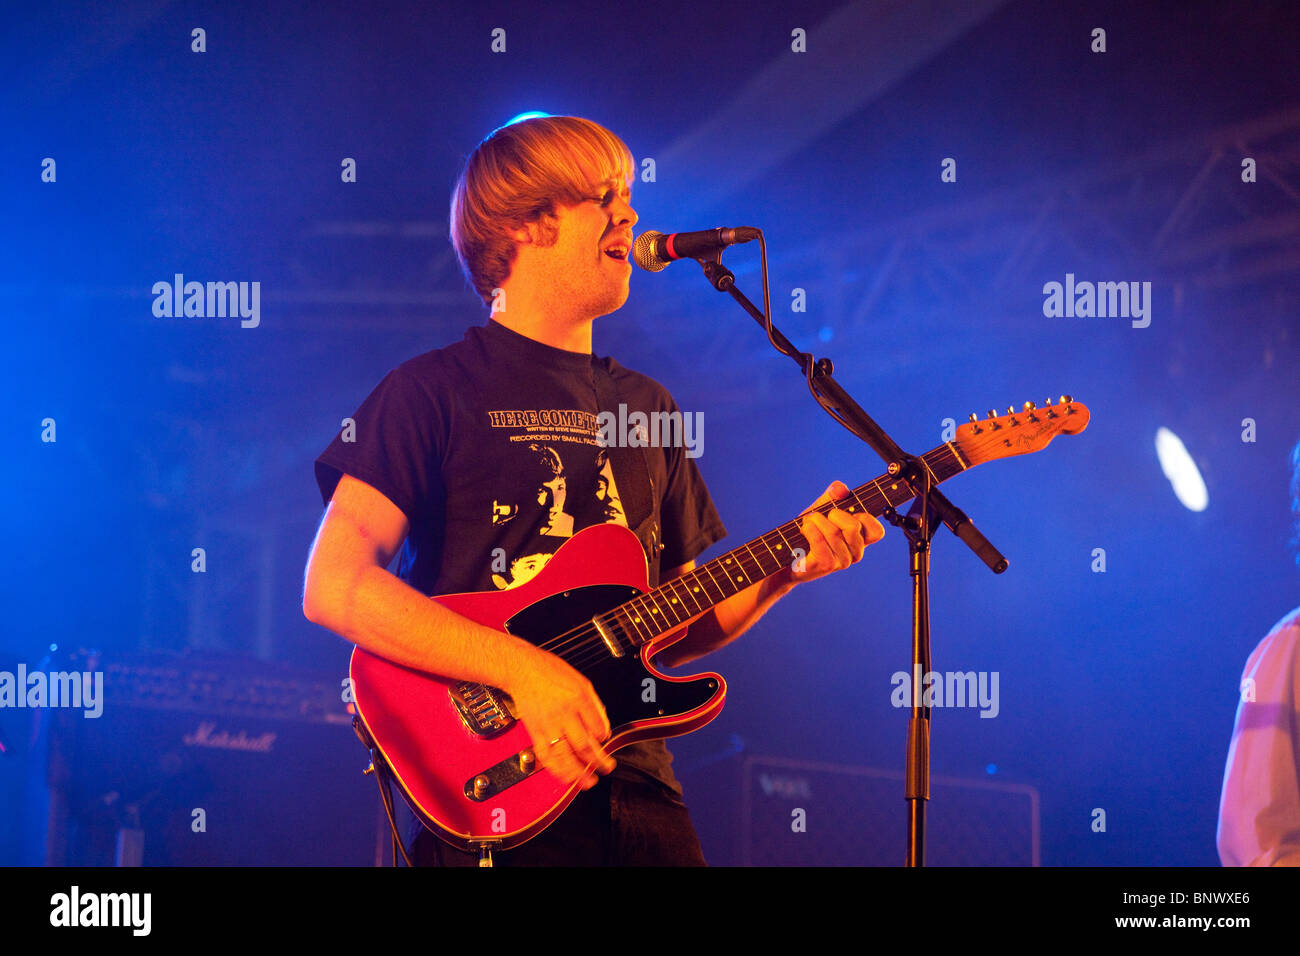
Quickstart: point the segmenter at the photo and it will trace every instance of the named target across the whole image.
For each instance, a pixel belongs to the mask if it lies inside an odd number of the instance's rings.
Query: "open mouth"
[[[627,247],[619,246],[615,246],[604,250],[604,254],[608,257],[620,261],[626,261],[629,250]]]

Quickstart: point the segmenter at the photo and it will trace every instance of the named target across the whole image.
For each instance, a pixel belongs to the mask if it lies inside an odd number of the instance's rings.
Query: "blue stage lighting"
[[[540,117],[547,117],[553,115],[548,113],[540,111],[528,111],[516,115],[506,122],[503,126],[507,126],[528,119]]]

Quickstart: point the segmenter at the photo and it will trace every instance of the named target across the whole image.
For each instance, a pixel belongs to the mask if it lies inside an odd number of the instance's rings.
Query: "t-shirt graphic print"
[[[499,527],[515,521],[536,529],[536,538],[524,546],[523,553],[507,555],[499,550],[492,558],[492,585],[500,589],[517,586],[536,576],[563,542],[584,528],[597,523],[627,525],[607,449],[600,447],[597,415],[579,409],[493,409],[486,412],[491,429],[504,430],[519,468],[509,490],[492,498],[491,523]]]

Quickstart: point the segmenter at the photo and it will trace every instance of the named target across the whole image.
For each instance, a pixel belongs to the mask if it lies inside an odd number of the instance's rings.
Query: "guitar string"
[[[962,462],[959,451],[955,456],[948,443],[920,456],[937,480],[937,485],[977,464],[992,460],[997,456],[991,455],[980,459],[979,453],[987,451],[1000,444],[1007,444],[1006,439],[998,436],[996,432],[1000,429],[988,429],[989,433],[983,437],[975,437],[965,440],[964,445],[970,453],[967,457],[970,463]],[[575,657],[570,663],[576,667],[584,667],[598,662],[607,658],[608,650],[596,627],[589,622],[570,631],[559,635],[551,641],[538,646],[559,654],[559,649],[575,643],[580,645],[572,649],[577,652],[593,651],[584,657]],[[789,543],[782,529],[791,528],[790,533],[802,536],[797,527],[798,517],[724,555],[705,564],[691,573],[695,574],[704,570],[714,582],[714,587],[723,593],[712,574],[708,569],[730,555],[735,555],[737,561],[741,563],[742,571],[744,567],[744,558],[740,552],[749,550],[750,556],[758,570],[762,571],[762,565],[754,555],[751,545],[761,542],[770,552],[771,548],[767,543],[767,539],[774,534],[778,534],[788,547]],[[673,586],[674,582],[683,582],[686,576],[682,576],[613,608],[602,615],[611,617],[621,608],[638,601],[643,601],[665,588]],[[880,486],[880,482],[889,476],[882,476],[860,487],[863,493],[869,493],[872,488],[882,497],[887,505],[897,507],[890,503],[888,497]],[[950,464],[954,461],[962,467],[940,478],[935,467],[946,461]],[[842,503],[844,498],[837,501],[826,503],[813,510],[823,514]],[[642,644],[648,643],[660,634],[669,632],[675,628],[671,626],[659,629],[658,633],[640,642]],[[849,496],[857,500],[859,492],[851,491]],[[910,496],[899,501],[900,506],[915,496]],[[621,626],[615,617],[612,623],[616,626]],[[629,616],[629,623],[640,619],[634,619]],[[1053,407],[1049,405],[1043,410],[1048,411]],[[714,600],[710,608],[720,602]],[[765,572],[760,580],[768,576]],[[971,454],[979,461],[971,459]],[[568,636],[569,640],[561,640]],[[746,579],[750,578],[747,572]],[[594,634],[594,639],[589,638]],[[633,649],[637,646],[634,642]],[[635,635],[639,639],[641,635]],[[859,506],[863,503],[858,501]]]
[[[589,622],[558,635],[546,643],[537,645],[542,649],[558,654],[590,652],[583,657],[565,658],[573,667],[585,667],[606,659],[608,649],[597,627]],[[767,544],[767,538],[775,533],[785,540],[784,528],[792,527],[792,534],[802,537],[802,532],[798,531],[798,517],[757,538],[727,553],[735,554],[737,561],[741,563],[742,570],[744,570],[744,558],[739,552],[743,550],[750,551],[750,555],[759,571],[762,571],[762,566],[749,546],[761,541],[765,549],[772,550]],[[972,437],[963,442],[972,454],[987,450],[999,444],[1005,444],[1005,439],[997,436],[999,429],[988,429],[989,433],[982,437]],[[933,474],[936,465],[942,463],[945,458],[949,458],[952,451],[949,446],[949,442],[945,442],[945,444],[930,450],[921,457]],[[621,627],[614,616],[619,607],[623,607],[638,601],[644,601],[656,592],[671,586],[674,581],[682,581],[685,575],[680,578],[676,578],[644,594],[604,612],[601,616],[608,615],[615,627]],[[980,462],[973,461],[969,464],[963,464],[958,456],[957,461],[963,467],[939,479],[936,484],[940,484],[966,470],[984,460],[993,460],[993,457],[985,458]],[[864,492],[870,492],[872,485],[889,506],[889,499],[879,487],[880,481],[889,476],[881,476],[861,486]],[[706,571],[712,580],[712,572],[707,570],[711,565],[717,563],[728,555],[724,555],[695,569],[691,574],[696,574],[700,571]],[[834,502],[828,502],[821,506],[811,509],[823,514],[839,505],[844,499]],[[673,630],[672,626],[661,628],[658,633],[651,633],[649,639],[643,640],[640,644],[647,644],[661,633],[666,633]],[[897,503],[901,506],[915,496],[910,496]],[[723,588],[718,588],[718,584],[714,578],[714,586],[721,593]],[[857,498],[858,492],[850,492],[850,497]],[[637,620],[629,616],[629,623],[633,623]],[[709,607],[716,606],[720,601],[714,601]],[[1046,406],[1043,411],[1050,411],[1051,406]],[[808,513],[804,511],[799,518]],[[577,645],[570,649],[568,645]],[[769,576],[765,574],[760,580]],[[705,615],[708,610],[700,612]],[[745,574],[747,580],[750,574]],[[628,628],[622,628],[626,633]],[[633,644],[633,649],[639,645]],[[656,606],[655,602],[650,603]],[[859,501],[859,506],[863,502]],[[615,641],[617,637],[615,632]],[[789,544],[788,540],[785,544]]]
[[[582,667],[597,663],[609,653],[608,649],[597,627],[591,622],[584,622],[584,624],[561,634],[544,643],[538,645],[539,648],[561,656],[574,667]],[[741,570],[746,572],[744,577],[754,583],[751,572],[745,570],[743,551],[749,551],[751,559],[758,570],[762,571],[762,564],[753,554],[751,546],[760,543],[771,551],[767,539],[773,535],[779,535],[788,546],[786,528],[791,536],[797,535],[799,539],[803,538],[802,533],[798,531],[798,518],[796,518],[761,536],[696,569],[693,573],[704,571],[710,566],[729,556],[733,556],[741,564]],[[629,629],[619,623],[615,615],[619,609],[638,601],[646,602],[654,594],[671,586],[674,582],[670,581],[613,608],[598,617],[612,617],[611,623],[626,633]],[[932,472],[946,458],[951,456],[951,451],[946,444],[920,456]],[[870,493],[873,487],[887,506],[890,504],[888,496],[878,487],[881,480],[886,480],[890,476],[886,475],[875,479],[861,487],[863,493]],[[812,510],[824,515],[842,503],[844,499],[825,503]],[[668,628],[658,628],[658,634],[652,633],[651,637],[641,643],[647,643],[659,634],[666,633],[674,628],[671,624]],[[644,615],[638,618],[633,618],[630,611],[626,613],[630,624],[643,619],[647,620]],[[595,652],[570,659],[567,655],[571,653],[581,654],[588,651]],[[725,596],[721,600],[727,599],[725,593],[714,579],[714,587]],[[654,631],[658,624],[650,624],[648,630]],[[848,497],[857,498],[858,492],[851,492]],[[758,580],[763,580],[769,575],[764,572]],[[711,600],[710,608],[721,602]],[[657,602],[652,600],[647,603],[657,607]],[[865,510],[872,510],[859,502]],[[681,582],[683,578],[677,578],[672,580]],[[908,498],[898,504],[905,503]],[[707,609],[699,613],[707,613]],[[706,586],[705,593],[709,594]],[[616,641],[618,634],[614,634]],[[803,518],[806,512],[799,517]],[[708,572],[711,578],[712,573]]]
[[[576,656],[571,660],[566,657],[573,667],[582,667],[596,663],[606,658],[608,650],[597,628],[592,623],[585,623],[570,631],[565,632],[548,642],[537,646],[562,655],[571,652],[592,652],[581,656]],[[736,560],[740,563],[741,569],[745,571],[743,551],[749,551],[751,559],[758,570],[762,572],[762,564],[754,555],[752,545],[759,543],[771,550],[766,540],[775,534],[779,535],[785,543],[789,544],[783,529],[789,529],[790,535],[798,535],[801,540],[803,535],[797,529],[797,518],[752,541],[747,543],[695,570],[704,571],[730,555],[734,555]],[[946,444],[922,456],[926,464],[933,471],[936,465],[941,464],[945,459],[952,456]],[[641,595],[604,613],[611,617],[620,608],[638,601],[644,601],[663,588],[667,588],[675,582],[683,582],[685,575],[667,583],[656,589]],[[890,500],[879,486],[882,479],[888,479],[887,475],[876,479],[860,487],[863,493],[870,493],[873,489],[884,501],[887,506]],[[652,633],[651,637],[640,641],[641,645],[647,643],[659,634],[666,633],[672,630],[674,626],[670,624],[667,628],[657,628],[652,623],[647,629],[653,631],[657,629],[657,633]],[[824,514],[843,503],[844,498],[837,501],[825,503],[814,510]],[[614,617],[612,623],[626,633],[631,630],[618,622]],[[630,612],[624,612],[628,617],[629,623],[635,623],[643,618],[633,618]],[[963,468],[939,480],[942,481],[957,474]],[[726,597],[726,595],[713,579],[715,588]],[[851,492],[850,497],[857,498],[859,492]],[[746,579],[752,577],[751,572],[746,572]],[[765,571],[759,580],[769,576]],[[710,606],[714,606],[719,601],[713,601]],[[898,503],[905,503],[910,497]],[[710,578],[713,578],[712,572],[708,572]],[[574,643],[579,646],[570,648]],[[640,639],[639,633],[635,638]],[[634,648],[639,645],[633,643]],[[864,510],[870,510],[864,506]],[[699,613],[707,613],[706,610]]]
[[[553,641],[539,646],[549,650],[553,647],[558,650],[572,644],[579,643],[578,647],[573,648],[574,651],[584,651],[589,650],[595,652],[584,657],[575,657],[571,663],[575,666],[581,667],[596,663],[604,659],[608,651],[600,637],[598,630],[592,625],[585,624],[573,630],[557,636]],[[978,452],[983,451],[999,443],[1004,441],[992,433],[982,438],[976,438],[968,439],[965,446],[972,452]],[[774,532],[769,533],[742,546],[729,554],[736,553],[736,559],[741,562],[742,571],[744,568],[744,556],[738,552],[748,550],[757,568],[761,571],[763,567],[754,556],[750,546],[760,542],[766,547],[771,550],[766,541]],[[933,471],[935,465],[942,463],[945,457],[947,457],[944,453],[949,451],[947,444],[929,452],[921,457]],[[888,499],[879,487],[880,478],[879,477],[866,485],[861,486],[864,492],[870,492],[871,486],[875,486],[876,490],[885,500],[888,505]],[[838,502],[833,502],[827,503],[814,510],[816,510],[823,514],[843,501],[841,498]],[[789,522],[774,531],[784,537],[782,530],[793,525],[792,533],[797,531],[797,520]],[[940,482],[944,481],[971,466],[967,465],[956,471],[939,479]],[[630,603],[650,597],[655,592],[655,590],[625,603]],[[709,565],[716,564],[720,559],[716,559],[695,571],[707,570]],[[667,628],[660,629],[658,633],[665,633],[673,630],[672,625]],[[640,642],[643,644],[646,643],[658,634],[652,634],[651,638]],[[614,611],[618,611],[617,607],[611,611],[605,613],[612,616]],[[911,495],[907,498],[897,504],[905,503],[906,500],[910,500]],[[677,578],[672,581],[682,582],[683,578]],[[618,626],[618,620],[614,618],[613,623]],[[856,498],[858,493],[853,491],[852,496]],[[592,634],[596,636],[594,640],[589,640]],[[633,622],[633,618],[629,617],[629,623]],[[624,627],[623,629],[626,633],[628,629]],[[667,582],[670,585],[674,582]],[[639,639],[640,635],[635,635]],[[717,586],[715,578],[715,587]],[[764,577],[768,576],[764,573]]]

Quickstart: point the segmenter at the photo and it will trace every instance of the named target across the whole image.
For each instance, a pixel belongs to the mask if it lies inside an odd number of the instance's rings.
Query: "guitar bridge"
[[[510,712],[506,695],[502,691],[480,683],[460,682],[447,692],[463,724],[472,734],[482,737],[492,736],[509,728],[515,721],[514,715]]]

